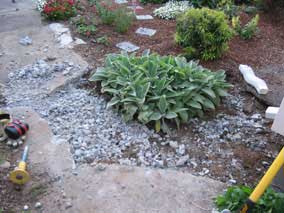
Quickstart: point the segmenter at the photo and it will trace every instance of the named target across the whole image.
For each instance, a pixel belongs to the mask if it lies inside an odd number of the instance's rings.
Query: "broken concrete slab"
[[[48,206],[50,212],[65,211],[64,201],[58,202],[53,202],[63,193],[59,191],[60,188],[67,196],[71,198],[72,206],[67,212],[91,212],[95,209],[96,213],[111,212],[121,213],[142,212],[192,212],[197,213],[210,212],[213,208],[213,198],[222,192],[224,188],[224,184],[205,177],[196,177],[190,174],[167,169],[156,169],[140,167],[133,167],[113,165],[104,165],[104,170],[99,170],[89,166],[84,165],[79,167],[77,176],[65,176],[64,181],[55,184],[58,189],[58,193],[54,193],[43,198],[41,202]]]
[[[63,26],[65,25],[58,23],[51,23],[53,24],[49,24],[49,28],[58,36],[69,31],[70,30],[66,27]]]
[[[243,76],[246,82],[255,88],[258,93],[258,94],[262,95],[267,94],[269,90],[268,89],[266,82],[262,79],[256,76],[253,70],[250,66],[241,64],[239,67],[239,69]]]
[[[130,42],[122,42],[117,44],[116,43],[116,47],[117,47],[127,52],[133,52],[141,48],[135,45]]]
[[[280,106],[282,100],[284,96],[284,65],[269,65],[260,69],[256,70],[257,75],[261,78],[265,80],[269,89],[269,93],[266,95],[261,95],[256,92],[255,89],[250,86],[247,85],[245,88],[246,90],[256,96],[259,100],[267,105],[272,106]]]
[[[278,113],[279,111],[279,107],[268,107],[265,113],[265,117],[268,119],[273,119],[271,120],[275,119],[275,117]]]
[[[142,35],[153,36],[156,32],[157,31],[153,29],[140,27],[140,29],[139,27],[136,31],[136,33]]]
[[[139,20],[150,20],[154,19],[153,16],[149,15],[136,15],[136,19]]]

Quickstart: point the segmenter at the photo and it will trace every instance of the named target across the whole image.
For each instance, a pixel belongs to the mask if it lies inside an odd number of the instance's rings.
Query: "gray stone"
[[[176,166],[184,166],[187,162],[189,159],[189,155],[184,155],[186,156],[183,156],[177,161]]]
[[[65,209],[68,209],[72,207],[73,206],[71,202],[72,201],[67,201],[65,204]]]
[[[24,36],[26,37],[22,37],[19,41],[20,44],[26,46],[33,44],[32,43],[32,39],[28,36]]]
[[[6,169],[10,168],[11,164],[9,163],[11,162],[5,161],[4,162],[0,164],[0,168],[5,169]]]
[[[42,204],[40,202],[36,202],[35,204],[35,208],[38,209],[42,207]]]
[[[174,149],[178,148],[178,143],[175,141],[170,141],[169,143],[170,147],[174,148]]]
[[[155,19],[150,15],[136,15],[136,19],[139,20],[150,20]]]
[[[122,42],[117,44],[116,43],[116,47],[117,47],[127,52],[133,52],[141,48],[129,42]]]
[[[142,35],[153,36],[156,32],[156,30],[148,28],[143,28],[141,27],[137,29],[136,32],[138,34]]]

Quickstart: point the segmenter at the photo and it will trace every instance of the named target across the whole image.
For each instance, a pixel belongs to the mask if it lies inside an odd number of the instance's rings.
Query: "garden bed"
[[[244,84],[238,69],[239,64],[248,64],[257,70],[268,65],[284,65],[283,51],[284,47],[284,20],[276,20],[275,14],[261,13],[259,25],[260,32],[250,40],[243,40],[236,35],[229,43],[229,49],[222,58],[212,61],[201,61],[202,65],[213,70],[224,69],[227,75],[227,80],[236,86],[229,92],[233,95],[225,99],[223,105],[213,115],[206,117],[204,122],[199,120],[194,120],[187,125],[182,126],[181,130],[172,132],[169,136],[157,135],[151,139],[152,146],[158,149],[158,153],[162,153],[169,158],[177,156],[181,145],[185,145],[185,152],[189,157],[188,163],[180,169],[199,175],[205,175],[222,181],[241,184],[255,184],[266,170],[284,143],[283,137],[272,133],[270,129],[271,123],[263,118],[266,107],[251,95],[244,91]],[[175,43],[174,38],[176,23],[172,20],[164,20],[154,17],[154,19],[142,21],[136,20],[126,34],[115,33],[113,28],[105,25],[98,25],[95,35],[88,38],[80,37],[89,43],[75,48],[94,68],[102,65],[106,54],[121,52],[115,45],[123,41],[129,41],[140,47],[138,55],[142,53],[146,48],[163,55],[178,55],[183,53],[183,49]],[[134,32],[140,27],[145,27],[157,30],[156,34],[151,37],[138,35]],[[124,153],[124,158],[138,159],[137,147],[129,147]],[[152,14],[154,9],[161,5],[140,5],[145,8],[136,12],[140,14]],[[79,12],[85,16],[94,16],[92,9],[88,7],[88,1],[82,1],[83,9]],[[109,45],[94,43],[92,39],[108,36]],[[171,164],[171,160],[162,160],[155,166],[160,167],[174,167],[175,163]],[[242,13],[241,19],[245,21],[249,20],[249,15]],[[94,88],[95,84],[86,84],[87,89]],[[73,27],[73,36],[80,36]],[[169,141],[176,141],[178,145],[175,149],[175,142],[170,145]],[[117,161],[108,161],[112,163]]]

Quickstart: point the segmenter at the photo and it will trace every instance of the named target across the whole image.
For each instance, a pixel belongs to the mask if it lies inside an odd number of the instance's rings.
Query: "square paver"
[[[144,8],[138,5],[139,6],[127,6],[127,8],[134,10],[143,10]]]
[[[139,20],[150,20],[154,18],[150,15],[136,15],[136,19]]]
[[[115,0],[115,3],[120,4],[125,4],[129,2],[126,0]]]
[[[116,43],[116,47],[117,47],[127,52],[133,52],[141,48],[129,42],[122,42],[117,44]]]
[[[153,36],[156,32],[156,30],[148,28],[143,28],[141,27],[137,29],[136,32],[138,34],[142,35]]]

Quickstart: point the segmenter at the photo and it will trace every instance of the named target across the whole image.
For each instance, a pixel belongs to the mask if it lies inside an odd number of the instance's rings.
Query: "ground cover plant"
[[[228,42],[231,38],[233,34],[231,29],[228,24],[228,21],[224,13],[220,11],[217,11],[206,8],[200,9],[191,9],[177,18],[176,42],[185,48],[186,53],[190,57],[199,57],[205,60],[210,60],[218,58],[222,55],[222,53],[228,49]]]
[[[249,21],[246,25],[242,26],[241,25],[240,17],[238,16],[233,18],[232,21],[232,25],[236,33],[243,39],[248,40],[246,39],[251,39],[258,31],[258,29],[259,15],[257,15]]]
[[[97,29],[94,20],[88,21],[90,20],[86,20],[86,18],[82,16],[78,17],[75,17],[71,22],[75,27],[77,32],[80,34],[88,37],[95,34],[95,33]]]
[[[42,9],[42,14],[46,19],[51,20],[65,20],[76,15],[76,11],[75,2],[74,0],[47,0]]]
[[[177,15],[184,12],[190,8],[189,2],[187,1],[169,1],[163,6],[159,8],[154,10],[154,15],[160,18],[165,19],[175,19]]]
[[[231,187],[227,189],[227,190],[224,194],[217,197],[215,201],[215,203],[219,210],[228,209],[232,211],[233,213],[237,213],[245,203],[248,198],[252,192],[253,190],[252,188],[245,186],[234,186],[236,187]],[[276,213],[280,213],[284,212],[284,193],[278,193],[273,190],[269,188],[260,199],[254,208],[252,212],[255,213],[263,212]]]
[[[161,56],[154,54],[145,53],[140,57],[123,53],[121,54],[114,54],[108,55],[105,61],[105,67],[97,71],[90,79],[92,81],[101,81],[102,92],[107,94],[112,98],[108,103],[108,107],[114,106],[121,111],[125,120],[128,121],[136,118],[141,122],[145,124],[152,122],[155,123],[156,132],[161,129],[166,133],[168,130],[167,121],[175,121],[177,126],[182,122],[186,122],[191,118],[197,116],[203,116],[203,113],[208,110],[214,110],[220,103],[220,98],[227,95],[227,90],[232,86],[225,82],[225,71],[212,72],[192,61],[187,62],[185,58],[170,56]]]

